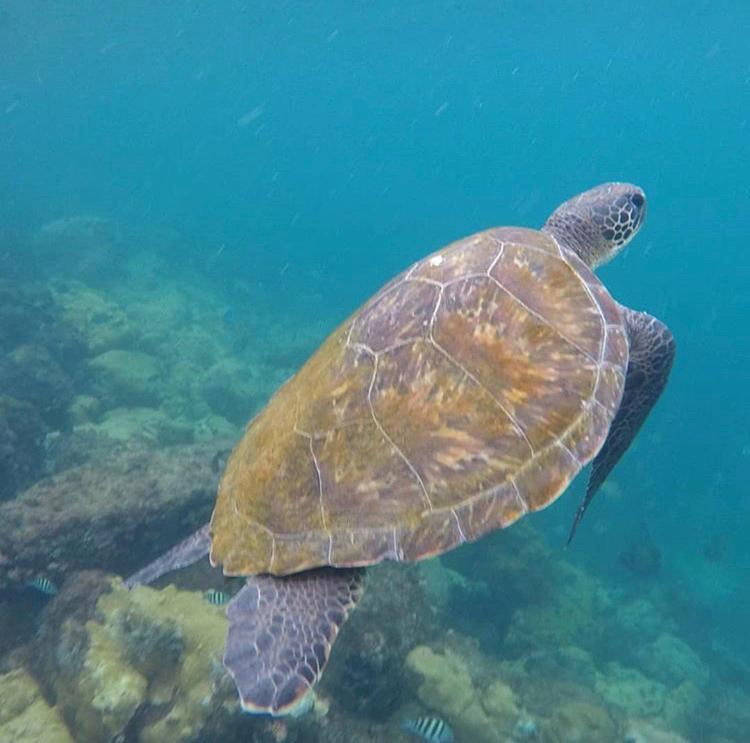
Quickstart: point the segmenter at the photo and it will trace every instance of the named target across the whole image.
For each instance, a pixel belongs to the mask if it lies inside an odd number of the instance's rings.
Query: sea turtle
[[[553,503],[587,461],[595,460],[585,496],[576,516],[571,536],[598,487],[631,442],[667,382],[674,355],[673,335],[657,318],[618,305],[591,270],[618,254],[642,225],[646,209],[644,191],[630,184],[607,183],[585,192],[556,208],[540,231],[513,227],[495,228],[464,238],[411,265],[344,322],[252,421],[227,462],[211,522],[127,581],[128,585],[150,580],[208,554],[226,575],[247,577],[227,608],[229,626],[224,658],[246,711],[283,714],[299,704],[320,677],[338,631],[363,593],[365,567],[384,560],[415,561],[445,552]]]

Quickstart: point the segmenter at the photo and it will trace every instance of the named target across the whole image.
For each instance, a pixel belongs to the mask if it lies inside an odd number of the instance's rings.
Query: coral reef
[[[630,715],[640,717],[653,717],[662,712],[667,694],[667,688],[658,682],[648,678],[636,669],[624,667],[616,663],[609,663],[605,673],[598,676],[596,683],[596,691],[608,702],[612,705],[621,708]]]
[[[220,360],[205,371],[201,384],[201,396],[213,412],[237,424],[247,420],[250,416],[270,394],[268,380],[264,379],[261,370],[248,370],[247,366],[236,360],[224,358]]]
[[[381,722],[390,717],[402,704],[402,690],[406,683],[403,659],[415,645],[431,641],[438,636],[441,628],[422,585],[418,566],[386,564],[372,568],[369,572],[366,591],[358,608],[347,625],[346,631],[337,643],[328,668],[320,684],[321,693],[336,699],[337,704],[350,714]]]
[[[651,677],[669,686],[674,686],[686,681],[690,681],[700,687],[706,685],[709,679],[708,670],[699,657],[686,642],[670,633],[663,632],[652,642],[640,645],[635,653],[639,666]]]
[[[64,321],[72,327],[84,341],[90,355],[97,355],[112,349],[130,347],[137,337],[136,329],[124,310],[110,298],[91,288],[77,282],[68,282],[54,290],[55,301],[60,308],[60,314]]]
[[[93,386],[99,398],[105,405],[114,406],[124,401],[133,406],[158,404],[162,396],[161,392],[163,371],[158,360],[151,355],[135,351],[114,349],[105,352],[92,359],[89,364],[94,381]]]
[[[626,731],[623,743],[689,743],[686,739],[676,733],[667,731],[645,720],[635,719],[630,721]]]
[[[39,482],[13,500],[0,505],[0,553],[5,557],[0,563],[0,586],[23,582],[41,574],[61,582],[70,571],[94,566],[122,572],[133,570],[207,520],[213,504],[222,458],[228,448],[213,442],[158,450],[123,448],[116,450],[101,461],[69,469]]]
[[[406,686],[402,658],[415,642],[435,638],[438,629],[429,616],[422,618],[427,603],[415,569],[384,565],[373,571],[368,589],[370,597],[354,615],[337,642],[331,665],[317,691],[314,710],[300,719],[275,720],[241,714],[235,689],[220,661],[227,629],[223,608],[206,602],[200,590],[188,591],[169,586],[161,590],[140,586],[130,591],[101,573],[83,572],[71,578],[43,611],[40,629],[27,655],[29,666],[67,724],[81,740],[114,740],[118,735],[142,743],[218,740],[234,742],[287,740],[291,743],[390,740],[399,724]],[[498,681],[482,691],[482,706],[493,718],[514,713],[512,693]],[[372,677],[351,680],[353,671],[364,660],[372,664]],[[355,685],[349,695],[341,691],[347,679]]]
[[[68,724],[84,740],[111,740],[125,732],[143,743],[190,741],[198,739],[209,719],[224,715],[240,716],[233,686],[220,665],[226,631],[226,621],[221,610],[204,601],[200,592],[179,591],[171,585],[160,591],[142,586],[128,592],[117,583],[100,593],[87,617],[63,615],[61,623],[43,628],[44,641],[41,650],[50,693]],[[251,729],[254,721],[248,719],[247,724]]]
[[[548,723],[545,728],[545,742],[554,743],[603,743],[607,741],[614,741],[619,738],[617,725],[610,714],[601,706],[590,701],[572,700],[566,702],[555,708]]]
[[[74,386],[71,378],[45,347],[33,344],[24,344],[16,348],[0,361],[0,377],[5,394],[18,400],[30,403],[44,420],[54,426],[63,425],[66,408],[74,396]]]
[[[448,648],[437,652],[428,646],[421,645],[413,649],[406,658],[406,665],[419,676],[417,694],[421,702],[428,708],[445,717],[454,728],[459,738],[484,743],[502,743],[513,731],[520,717],[520,712],[515,694],[508,685],[498,678],[483,686],[473,679],[465,659]]]
[[[116,226],[105,218],[89,215],[75,215],[55,220],[42,226],[31,240],[31,256],[44,274],[57,277],[66,276],[83,277],[96,280],[112,276],[121,262],[122,254],[122,238]]]
[[[75,330],[61,318],[51,293],[35,284],[16,286],[0,279],[0,500],[11,498],[42,475],[44,466],[44,436],[51,429],[64,424],[67,407],[74,394],[74,380],[84,346]]]
[[[557,740],[551,731],[568,730],[560,740],[602,740],[614,730],[620,731],[626,718],[645,720],[664,729],[664,734],[692,736],[700,724],[701,711],[706,709],[710,679],[705,660],[677,634],[677,625],[653,600],[640,596],[629,598],[611,591],[601,581],[566,560],[553,555],[529,526],[484,540],[495,544],[489,551],[484,544],[466,549],[467,554],[476,551],[483,559],[471,560],[471,554],[446,555],[443,560],[476,580],[492,581],[488,571],[495,568],[503,579],[498,583],[510,592],[494,615],[500,619],[502,635],[488,635],[485,606],[494,600],[467,588],[467,582],[453,578],[444,589],[457,595],[452,604],[463,607],[462,617],[478,617],[474,624],[463,620],[461,630],[475,635],[499,658],[504,679],[510,684],[526,708],[545,718],[542,730],[550,740]],[[577,689],[564,712],[549,690],[555,685],[562,690]],[[520,582],[540,589],[528,594]],[[548,688],[545,701],[539,690],[545,683]],[[579,722],[588,733],[576,732]]]
[[[0,743],[38,743],[42,740],[46,743],[74,743],[74,739],[62,721],[56,708],[48,706],[33,678],[24,670],[18,669],[0,676]]]
[[[43,440],[47,429],[37,411],[32,405],[4,396],[0,396],[0,501],[11,498],[20,490],[34,481],[42,471],[44,458]]]
[[[118,442],[140,442],[167,446],[175,444],[192,442],[194,437],[194,428],[192,423],[183,419],[173,418],[162,410],[149,407],[118,407],[109,410],[102,415],[100,422],[79,425],[76,429],[76,433],[92,432]],[[212,440],[215,436],[207,436],[203,440]]]

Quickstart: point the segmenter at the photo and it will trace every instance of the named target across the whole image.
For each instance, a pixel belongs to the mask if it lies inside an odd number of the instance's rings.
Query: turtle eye
[[[635,193],[631,198],[631,202],[637,209],[641,209],[645,202],[644,196],[639,193]]]

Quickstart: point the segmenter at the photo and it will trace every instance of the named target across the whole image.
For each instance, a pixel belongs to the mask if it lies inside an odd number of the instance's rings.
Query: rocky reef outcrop
[[[44,441],[46,433],[64,424],[67,407],[73,397],[76,377],[84,348],[82,341],[76,330],[61,318],[50,290],[35,284],[19,286],[0,279],[0,501],[10,499],[44,473]]]
[[[70,468],[37,483],[13,500],[0,504],[0,587],[21,584],[41,575],[61,584],[72,571],[95,567],[125,573],[133,570],[207,520],[213,505],[218,479],[229,444],[204,443],[163,449],[119,448],[97,462]]]

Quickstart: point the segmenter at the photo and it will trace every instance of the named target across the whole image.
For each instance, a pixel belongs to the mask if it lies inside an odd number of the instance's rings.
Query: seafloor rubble
[[[529,520],[445,556],[416,566],[386,565],[373,568],[362,604],[342,632],[310,713],[298,719],[273,720],[242,715],[220,659],[226,626],[222,608],[209,604],[201,594],[209,584],[231,593],[237,586],[200,565],[151,587],[126,591],[117,577],[144,563],[207,518],[226,451],[244,423],[314,347],[334,319],[313,323],[304,311],[294,318],[260,285],[237,289],[251,311],[226,306],[214,288],[188,267],[178,280],[164,281],[164,256],[131,245],[106,221],[88,217],[62,220],[21,241],[37,267],[0,288],[0,743],[183,741],[344,743],[407,740],[399,725],[405,718],[436,714],[454,727],[457,743],[540,741],[544,743],[742,743],[750,730],[750,673],[741,662],[687,639],[658,579],[658,560],[644,561],[640,544],[631,549],[642,580],[632,591],[603,582],[547,546]],[[26,585],[37,578],[49,581],[58,594],[49,597]]]

